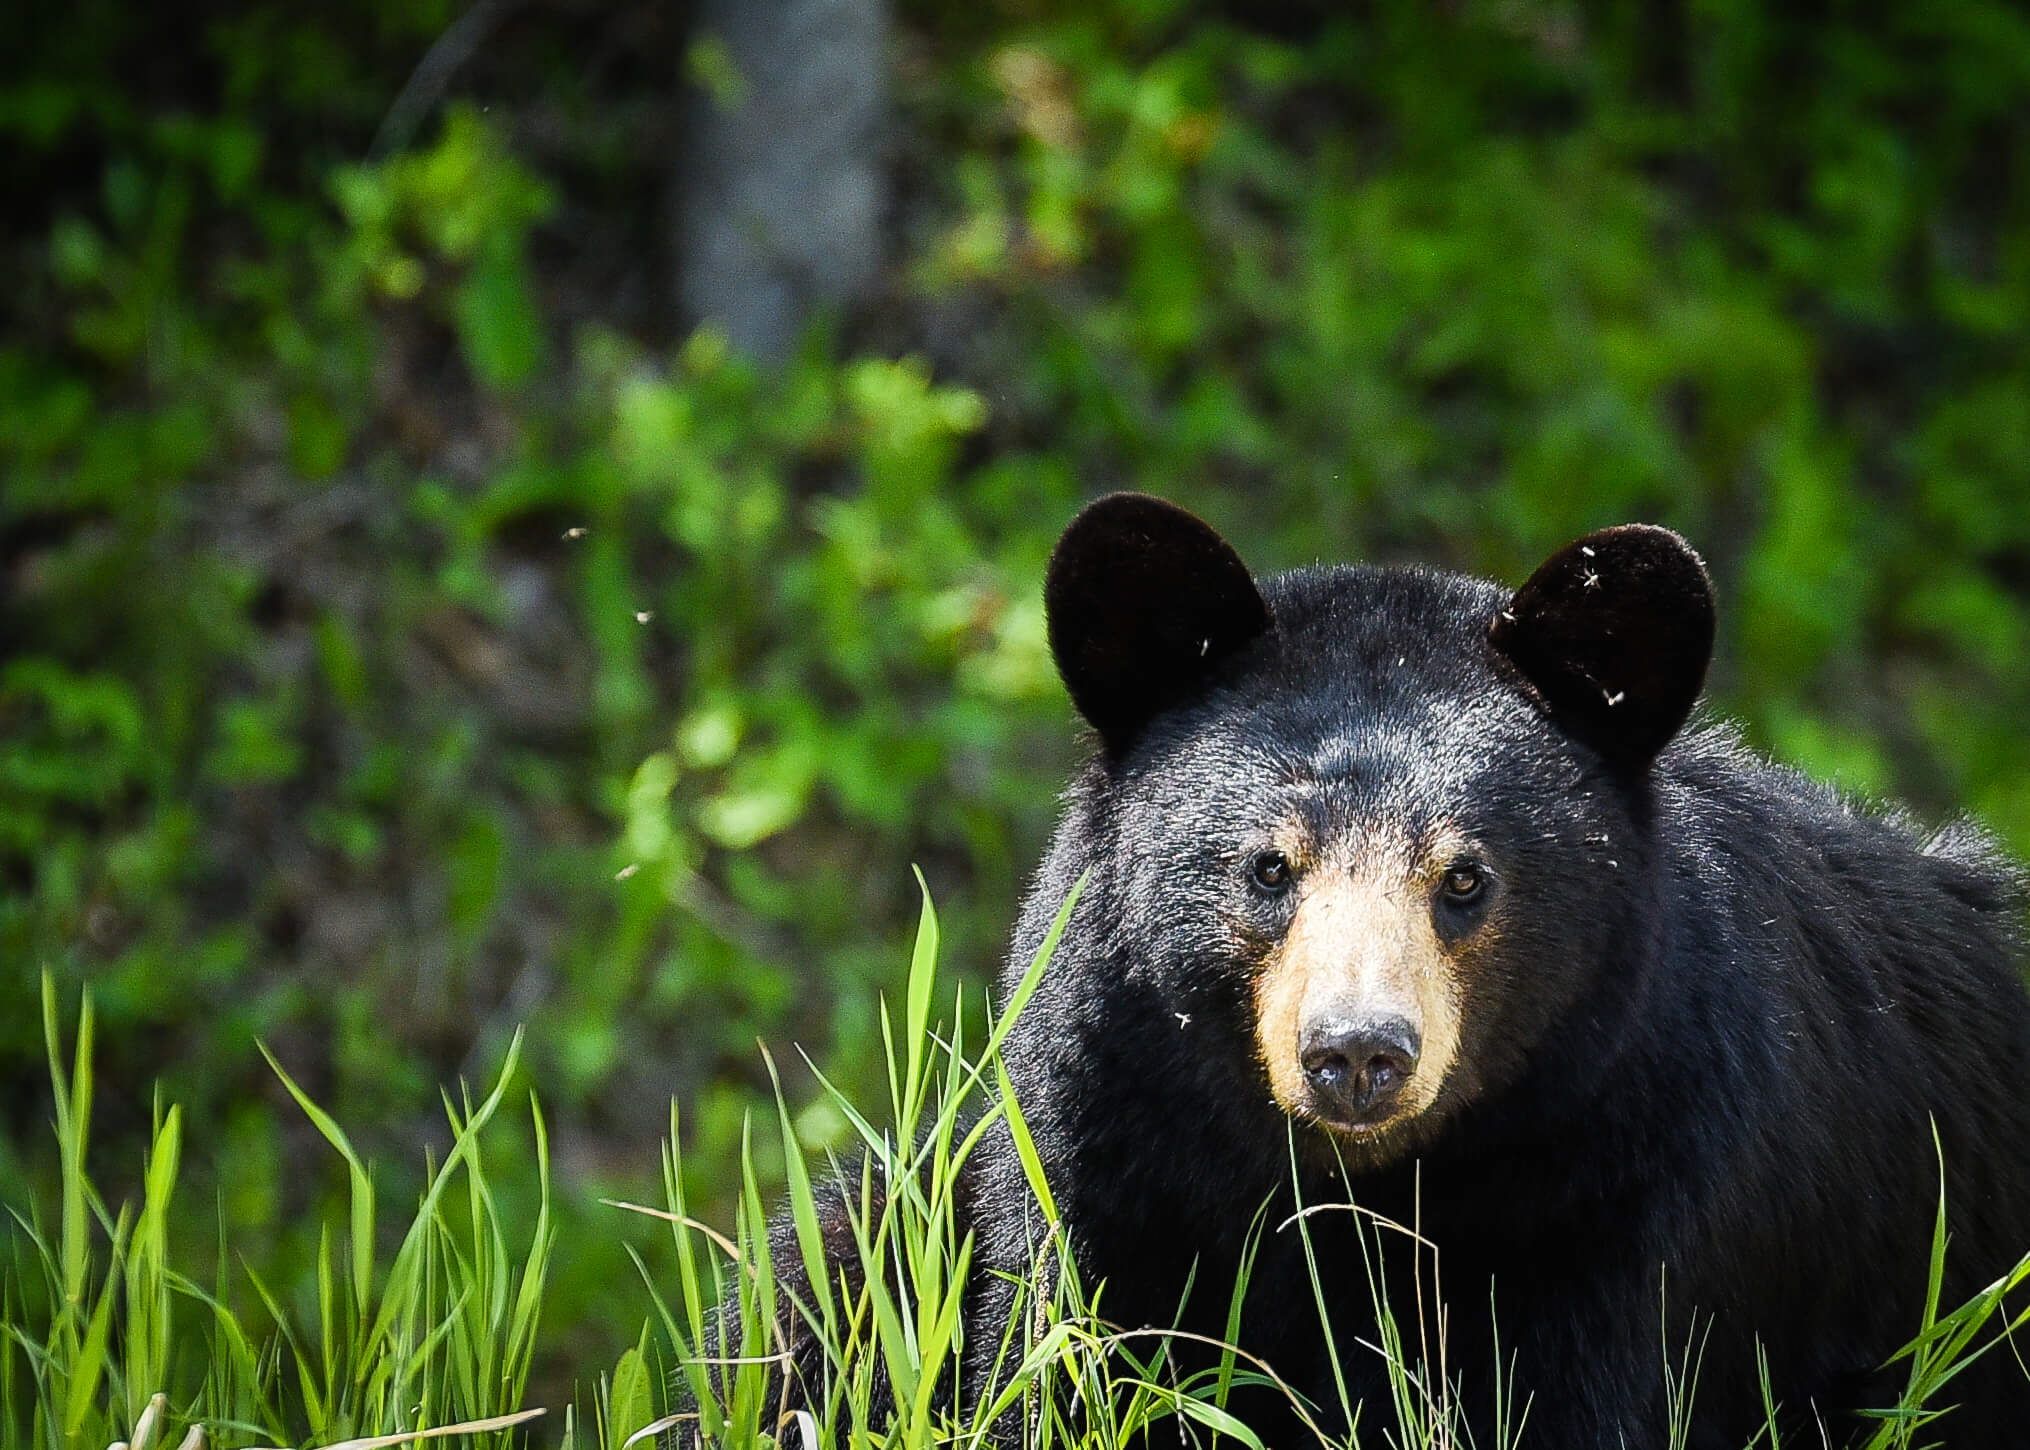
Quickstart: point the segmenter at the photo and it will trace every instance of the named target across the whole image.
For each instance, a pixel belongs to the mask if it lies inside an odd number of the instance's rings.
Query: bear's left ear
[[[1626,525],[1587,535],[1556,553],[1535,572],[1490,624],[1489,641],[1528,679],[1556,721],[1595,748],[1616,768],[1632,773],[1644,770],[1683,725],[1701,689],[1714,638],[1714,603],[1709,579],[1699,555],[1675,532],[1649,525]]]
[[[1044,588],[1049,641],[1057,666],[1076,708],[1096,728],[1109,755],[1123,752],[1157,713],[1186,701],[1204,688],[1223,659],[1270,628],[1269,611],[1244,563],[1214,528],[1182,508],[1152,496],[1121,492],[1094,501],[1068,525],[1051,558]]]

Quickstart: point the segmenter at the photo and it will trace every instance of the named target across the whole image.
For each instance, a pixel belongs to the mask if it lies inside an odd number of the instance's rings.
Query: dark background
[[[1200,509],[1265,569],[1325,558],[1418,559],[1515,580],[1569,536],[1629,518],[1670,523],[1705,551],[1723,600],[1714,699],[1773,754],[1936,819],[1965,808],[2030,850],[2030,174],[2030,23],[2015,4],[1194,3],[1190,0],[519,0],[135,5],[76,0],[11,19],[0,121],[0,1170],[9,1205],[42,1194],[54,1171],[36,980],[93,991],[101,1026],[96,1172],[111,1193],[134,1180],[155,1083],[186,1111],[188,1232],[292,1279],[343,1171],[259,1059],[258,1038],[355,1134],[397,1204],[443,1136],[436,1085],[491,1074],[518,1022],[550,1123],[564,1223],[533,1402],[554,1401],[634,1340],[647,1310],[620,1245],[651,1236],[595,1199],[649,1196],[671,1096],[682,1101],[691,1189],[723,1212],[745,1112],[768,1102],[758,1039],[776,1049],[796,1108],[813,1092],[790,1043],[867,1100],[880,1079],[876,995],[900,982],[920,863],[945,915],[948,964],[985,978],[1079,740],[1044,647],[1038,580],[1055,531],[1093,493],[1142,487]],[[845,1124],[823,1107],[798,1119],[811,1146],[841,1142]],[[488,1164],[509,1197],[533,1193],[532,1164]]]

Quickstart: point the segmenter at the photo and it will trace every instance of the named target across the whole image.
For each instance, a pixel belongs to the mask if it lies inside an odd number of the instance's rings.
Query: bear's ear
[[[1625,772],[1644,770],[1682,726],[1698,696],[1710,657],[1714,633],[1714,602],[1706,569],[1686,541],[1666,528],[1629,524],[1591,534],[1563,548],[1538,569],[1491,622],[1489,638],[1532,685],[1555,719]]]
[[[1120,754],[1156,714],[1193,696],[1224,657],[1269,629],[1271,616],[1245,565],[1215,529],[1182,508],[1148,495],[1117,493],[1091,503],[1065,528],[1050,562],[1044,589],[1050,643],[1061,676],[1079,712],[1096,728],[1108,753]]]

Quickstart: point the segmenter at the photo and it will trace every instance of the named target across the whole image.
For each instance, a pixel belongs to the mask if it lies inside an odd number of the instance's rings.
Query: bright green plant
[[[548,1149],[541,1113],[530,1096],[534,1161],[542,1188],[533,1228],[503,1222],[485,1171],[481,1144],[516,1072],[521,1042],[511,1044],[494,1088],[481,1102],[444,1100],[452,1141],[443,1163],[427,1169],[422,1197],[392,1256],[384,1256],[376,1232],[378,1198],[370,1171],[341,1128],[269,1059],[290,1094],[347,1166],[351,1187],[343,1229],[327,1218],[319,1224],[316,1273],[307,1295],[274,1289],[253,1263],[233,1264],[221,1240],[210,1287],[178,1265],[171,1233],[183,1143],[181,1110],[158,1105],[138,1202],[110,1208],[86,1172],[94,1089],[94,1017],[89,997],[80,1012],[71,1067],[65,1070],[55,988],[44,978],[43,1021],[55,1101],[61,1192],[55,1231],[27,1205],[13,1203],[16,1256],[0,1270],[0,1431],[8,1443],[58,1450],[118,1443],[162,1445],[332,1444],[379,1436],[467,1435],[475,1447],[511,1445],[510,1428],[542,1412],[521,1408],[555,1241],[548,1196]]]

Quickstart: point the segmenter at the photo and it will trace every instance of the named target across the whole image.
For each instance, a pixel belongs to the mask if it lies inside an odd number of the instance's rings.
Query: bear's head
[[[1537,1068],[1605,1050],[1606,1015],[1592,1010],[1620,967],[1643,956],[1651,833],[1648,776],[1696,703],[1713,641],[1713,599],[1702,562],[1677,534],[1639,524],[1588,535],[1555,554],[1518,591],[1431,570],[1337,565],[1258,580],[1205,522],[1163,500],[1123,493],[1096,501],[1070,524],[1052,558],[1045,590],[1051,648],[1073,702],[1099,735],[1099,751],[1073,798],[1083,857],[1118,962],[1158,1013],[1175,1018],[1176,1063],[1182,1074],[1244,1076],[1258,1104],[1307,1125],[1302,1138],[1354,1165],[1381,1166],[1427,1144],[1448,1120]]]

